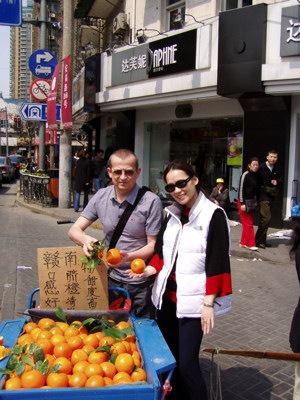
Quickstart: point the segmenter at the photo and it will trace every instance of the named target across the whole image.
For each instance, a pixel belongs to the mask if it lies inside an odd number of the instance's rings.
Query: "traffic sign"
[[[0,1],[0,25],[19,26],[23,25],[22,24],[22,0],[16,0],[12,1],[7,0],[3,1]]]
[[[46,101],[49,93],[50,87],[50,82],[44,79],[40,79],[42,78],[38,79],[31,83],[30,90],[31,95],[35,100],[40,101]]]
[[[32,53],[29,59],[29,68],[33,75],[37,76],[39,78],[48,78],[52,76],[56,65],[58,63],[56,58],[53,53],[49,52],[51,51],[41,49],[36,51]]]
[[[45,102],[44,104],[38,103],[23,103],[20,108],[20,114],[22,119],[26,121],[47,121],[47,105]],[[56,120],[60,122],[60,117],[61,105],[57,104],[56,107]]]

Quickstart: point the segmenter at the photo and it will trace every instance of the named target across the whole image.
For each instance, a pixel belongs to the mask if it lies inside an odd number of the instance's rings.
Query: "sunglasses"
[[[180,189],[185,188],[187,184],[192,178],[192,176],[191,176],[184,180],[179,180],[174,184],[168,184],[165,186],[165,190],[170,193],[174,191],[176,187]]]
[[[135,171],[130,169],[127,170],[123,170],[119,169],[121,170],[116,170],[112,171],[112,174],[117,177],[121,176],[122,174],[123,171],[126,176],[130,176],[130,177],[134,175]]]

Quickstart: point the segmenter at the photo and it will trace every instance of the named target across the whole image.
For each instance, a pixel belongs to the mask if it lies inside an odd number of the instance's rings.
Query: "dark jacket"
[[[293,352],[298,353],[300,353],[300,296],[299,299],[298,304],[294,312],[294,316],[293,317],[291,326],[289,339],[291,348]],[[300,246],[298,246],[298,247],[295,254],[296,263],[296,267],[298,276],[299,284],[300,282]]]
[[[258,197],[258,173],[247,170],[242,175],[240,179],[239,191],[238,196],[239,199],[241,204],[245,204],[245,200],[254,199]]]
[[[104,166],[105,166],[105,160],[103,159],[98,160],[100,159],[95,158],[92,162],[93,164],[93,178],[97,178],[100,179],[100,176]]]
[[[89,185],[92,178],[91,173],[91,164],[90,160],[82,158],[80,158],[79,160],[78,158],[76,165],[75,186],[74,185],[75,191],[89,190]]]
[[[275,198],[277,194],[277,186],[275,186],[271,184],[271,180],[276,180],[278,184],[279,183],[281,182],[282,178],[278,168],[276,164],[273,166],[273,171],[271,171],[268,167],[266,162],[265,162],[260,165],[258,172],[259,182],[259,200],[262,201],[273,201]]]
[[[223,189],[221,193],[219,193],[217,185],[216,187],[214,187],[209,197],[212,201],[216,200],[218,201],[220,206],[225,210],[228,208],[229,204],[229,192],[228,188],[223,188]]]

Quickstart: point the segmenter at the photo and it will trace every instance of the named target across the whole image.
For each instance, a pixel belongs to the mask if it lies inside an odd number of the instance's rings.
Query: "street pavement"
[[[289,256],[289,245],[290,241],[288,237],[269,237],[268,240],[272,247],[257,251],[251,251],[238,247],[242,229],[241,224],[232,221],[231,232],[231,262],[233,291],[232,298],[233,308],[231,312],[223,316],[216,318],[215,327],[210,334],[203,339],[200,354],[200,361],[208,387],[212,387],[215,396],[211,399],[236,400],[273,400],[277,399],[286,400],[292,400],[292,394],[294,378],[294,362],[227,355],[214,355],[213,360],[211,355],[203,350],[207,348],[234,350],[248,350],[291,353],[288,340],[290,325],[293,313],[299,294],[299,288],[294,263]],[[72,208],[64,209],[57,207],[42,207],[37,204],[27,204],[17,192],[15,202],[17,207],[25,207],[34,213],[42,215],[46,218],[50,217],[57,221],[62,220],[76,220],[81,213],[75,213]],[[16,298],[29,287],[27,282],[16,280]],[[103,236],[101,223],[97,220],[94,226],[98,231],[100,240]],[[270,228],[269,234],[278,234],[279,230]],[[222,397],[216,394],[218,387],[221,387]]]

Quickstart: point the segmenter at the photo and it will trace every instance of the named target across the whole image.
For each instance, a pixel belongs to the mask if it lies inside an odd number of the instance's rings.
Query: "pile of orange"
[[[124,340],[116,339],[106,335],[102,332],[88,333],[87,329],[78,320],[69,325],[64,322],[56,322],[49,318],[42,318],[38,323],[30,322],[24,326],[24,332],[18,339],[17,344],[23,347],[27,345],[25,354],[31,358],[33,362],[26,363],[24,372],[19,376],[13,369],[5,383],[5,389],[48,388],[77,387],[100,387],[112,385],[126,384],[139,381],[146,381],[146,373],[141,367],[141,356],[135,342],[135,336],[129,334]],[[34,354],[30,355],[28,348],[33,343],[43,350],[45,357],[44,364],[47,359],[50,366],[46,372],[36,368]],[[131,326],[126,322],[122,321],[114,326],[119,329],[124,329]],[[102,346],[107,346],[103,352],[98,348]]]

